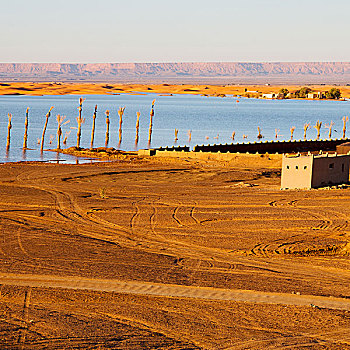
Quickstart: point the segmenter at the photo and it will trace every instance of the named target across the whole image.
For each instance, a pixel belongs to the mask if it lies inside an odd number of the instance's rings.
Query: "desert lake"
[[[157,94],[133,94],[106,95],[87,95],[83,105],[83,115],[85,122],[82,126],[81,147],[90,147],[93,107],[98,104],[98,110],[96,122],[95,147],[105,146],[106,121],[105,111],[110,110],[110,134],[109,147],[118,147],[119,116],[117,112],[120,107],[126,107],[123,119],[123,135],[120,147],[123,150],[134,150],[136,116],[136,112],[141,112],[140,121],[140,139],[137,148],[147,148],[149,122],[152,99],[156,99],[151,147],[174,146],[174,130],[179,129],[177,145],[189,145],[240,142],[257,142],[258,126],[262,129],[263,141],[275,139],[275,129],[279,129],[278,140],[288,140],[290,136],[290,128],[295,126],[294,139],[300,139],[303,135],[303,124],[312,123],[307,135],[309,139],[316,139],[316,130],[312,127],[318,120],[322,121],[321,138],[328,138],[328,130],[324,126],[334,121],[332,138],[341,138],[342,117],[349,114],[349,101],[271,100],[252,99],[228,96],[224,98],[193,95],[183,95],[161,96]],[[55,149],[57,142],[56,138],[57,126],[56,115],[65,116],[70,122],[63,126],[63,137],[69,132],[65,148],[76,145],[76,139],[79,96],[73,95],[44,96],[0,96],[0,162],[28,160],[58,160],[75,163],[76,157],[49,152],[45,152],[41,156],[38,141],[41,137],[46,115],[50,107],[54,106],[49,121],[45,141],[45,149]],[[24,156],[22,150],[25,112],[29,106],[28,150]],[[7,113],[12,113],[11,146],[9,152],[6,152],[7,120]],[[235,140],[230,139],[234,130]],[[191,142],[188,134],[191,129]]]

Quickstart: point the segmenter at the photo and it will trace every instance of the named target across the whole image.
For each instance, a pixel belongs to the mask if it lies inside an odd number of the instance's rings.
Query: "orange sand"
[[[42,95],[53,95],[76,94],[80,95],[93,94],[113,94],[128,93],[143,92],[163,94],[203,94],[213,96],[225,94],[232,95],[243,95],[246,88],[253,96],[255,91],[262,93],[276,93],[284,86],[278,85],[274,86],[256,85],[247,85],[243,86],[231,85],[195,85],[185,84],[181,85],[163,84],[154,85],[136,84],[117,84],[95,83],[60,83],[50,82],[42,83],[17,82],[13,83],[0,83],[0,95],[14,94],[19,95],[31,95],[35,96]],[[335,86],[323,85],[310,85],[309,87],[315,91],[326,91]],[[350,98],[350,86],[337,86],[341,91],[343,97]],[[285,87],[291,92],[301,88],[303,86],[289,85]]]
[[[185,159],[179,160],[124,154],[118,161],[83,165],[28,163],[5,164],[0,166],[0,349],[147,349],[206,350],[229,349],[300,349],[325,350],[350,349],[349,253],[350,249],[350,188],[306,191],[280,191],[280,168],[266,157],[259,157],[254,166],[244,157],[233,164]]]

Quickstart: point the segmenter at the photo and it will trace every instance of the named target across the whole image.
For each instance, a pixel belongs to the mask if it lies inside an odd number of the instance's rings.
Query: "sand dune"
[[[80,95],[95,94],[110,94],[131,93],[140,92],[162,94],[190,94],[214,96],[235,95],[243,95],[246,90],[254,97],[256,91],[263,93],[278,93],[281,88],[284,87],[291,91],[299,90],[303,85],[276,85],[272,86],[258,85],[203,85],[183,84],[179,85],[163,84],[122,84],[88,83],[55,83],[51,82],[43,83],[12,82],[14,83],[0,83],[0,95],[30,95],[34,96],[43,95],[53,95],[76,94]],[[335,86],[329,85],[308,85],[315,91],[327,91]],[[337,86],[341,90],[343,98],[350,98],[350,86]]]

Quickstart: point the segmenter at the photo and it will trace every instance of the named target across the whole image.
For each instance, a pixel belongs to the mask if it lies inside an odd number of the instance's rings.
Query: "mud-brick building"
[[[282,159],[281,185],[281,189],[307,189],[320,187],[330,185],[349,183],[349,175],[350,155],[327,154],[323,155],[309,155],[284,155]]]

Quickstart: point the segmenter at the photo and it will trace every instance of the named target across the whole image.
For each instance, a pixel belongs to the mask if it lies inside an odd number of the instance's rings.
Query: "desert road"
[[[281,293],[274,293],[246,290],[232,290],[216,288],[183,286],[179,285],[168,285],[153,283],[99,279],[84,278],[72,276],[61,277],[55,276],[20,274],[0,274],[0,284],[34,287],[46,287],[70,289],[77,289],[97,291],[112,292],[131,294],[189,298],[212,300],[238,301],[243,302],[281,304],[287,305],[306,306],[343,310],[350,311],[350,300],[341,298]]]

